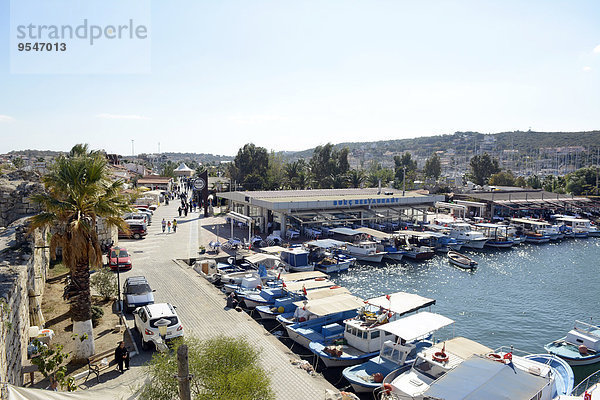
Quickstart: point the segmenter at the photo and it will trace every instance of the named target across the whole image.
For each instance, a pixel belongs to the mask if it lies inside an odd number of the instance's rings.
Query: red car
[[[121,271],[126,271],[131,269],[132,265],[130,257],[126,249],[122,247],[112,247],[109,251],[108,256],[109,262],[109,266],[112,270],[116,270],[117,268]]]

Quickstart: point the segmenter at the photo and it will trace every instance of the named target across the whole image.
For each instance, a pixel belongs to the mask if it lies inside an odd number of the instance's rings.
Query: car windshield
[[[163,317],[150,320],[150,326],[153,328],[158,328],[158,326],[156,324],[157,321],[161,319],[165,319],[169,321],[169,327],[172,326],[176,325],[178,322],[178,318],[175,316],[172,316],[168,317]]]
[[[119,257],[128,257],[128,252],[125,250],[120,250],[119,253]]]
[[[126,290],[126,293],[129,294],[139,295],[151,292],[151,287],[147,284],[136,284],[134,285],[129,285]]]

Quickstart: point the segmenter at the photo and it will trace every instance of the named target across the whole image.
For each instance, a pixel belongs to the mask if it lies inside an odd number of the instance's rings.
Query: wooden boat
[[[472,270],[477,268],[477,262],[466,256],[460,253],[453,251],[449,251],[447,254],[450,263],[460,268]]]

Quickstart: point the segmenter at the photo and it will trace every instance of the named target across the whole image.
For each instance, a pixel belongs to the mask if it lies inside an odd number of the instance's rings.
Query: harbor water
[[[433,259],[423,262],[402,261],[398,263],[358,264],[346,272],[332,275],[332,280],[364,299],[398,291],[410,292],[438,300],[431,310],[455,320],[454,334],[475,340],[493,349],[502,346],[509,346],[532,353],[545,353],[544,345],[565,335],[573,326],[575,320],[600,324],[600,238],[566,240],[539,245],[525,243],[510,249],[460,250],[479,263],[478,269],[471,272],[452,267],[445,254],[437,254]],[[600,364],[574,368],[577,382],[599,368]]]

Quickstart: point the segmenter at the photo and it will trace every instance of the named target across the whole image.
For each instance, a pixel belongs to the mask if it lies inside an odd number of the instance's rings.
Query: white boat
[[[510,218],[511,224],[521,228],[526,237],[525,241],[527,242],[539,244],[546,243],[552,240],[558,239],[560,235],[557,228],[552,227],[548,222],[536,220],[529,218]]]
[[[473,270],[477,268],[478,263],[470,258],[460,253],[452,251],[448,251],[447,255],[450,263],[460,268],[464,269]]]
[[[304,245],[309,251],[309,262],[312,262],[315,270],[321,271],[327,273],[333,273],[348,270],[350,266],[354,264],[356,258],[343,254],[341,249],[346,243],[332,239],[322,239],[320,240],[316,240],[305,243]]]
[[[452,237],[463,244],[463,247],[466,247],[476,249],[483,249],[488,240],[488,238],[481,232],[474,230],[472,225],[468,223],[464,222],[447,222],[443,224],[449,228],[450,228],[449,233],[450,237]]]
[[[280,255],[281,261],[283,261],[290,271],[296,272],[313,271],[314,269],[314,265],[310,264],[308,258],[309,252],[299,247],[292,247],[281,251]]]
[[[475,354],[484,355],[493,351],[489,348],[467,338],[457,337],[438,344],[419,353],[411,368],[407,370],[400,368],[390,373],[384,378],[381,393],[383,399],[389,399],[402,398],[420,400],[426,399],[424,393],[430,388],[431,384]]]
[[[590,375],[577,385],[572,391],[570,395],[566,396],[559,396],[557,400],[600,400],[600,371],[596,371]]]
[[[344,320],[343,338],[346,343],[333,343],[322,340],[311,341],[309,347],[312,352],[317,354],[326,367],[339,367],[359,364],[377,355],[386,340],[396,340],[395,335],[383,329],[384,324],[397,320],[403,315],[435,304],[435,300],[426,298],[412,293],[399,292],[367,300],[355,318]]]
[[[430,237],[429,233],[407,230],[396,231],[396,235],[403,244],[397,248],[403,250],[406,257],[414,260],[421,261],[427,260],[433,258],[435,255],[435,249],[428,245]]]
[[[562,223],[571,228],[573,233],[573,236],[577,238],[585,238],[591,236],[598,236],[598,231],[597,227],[591,225],[591,221],[588,219],[584,219],[571,216],[557,215],[553,216],[557,222]]]
[[[475,229],[483,233],[483,234],[490,239],[485,243],[485,246],[496,248],[509,248],[513,246],[515,242],[511,237],[509,233],[509,226],[500,224],[488,223],[479,223],[475,225]]]
[[[574,366],[594,364],[600,361],[600,327],[598,326],[579,321],[575,321],[574,328],[569,331],[565,337],[547,344],[544,347],[547,352],[563,359],[570,365]]]
[[[373,241],[364,240],[357,243],[346,243],[346,252],[351,256],[359,260],[377,263],[382,261],[382,260],[386,252],[377,251],[377,243]]]
[[[383,252],[384,254],[383,258],[396,262],[401,261],[405,253],[397,239],[393,234],[370,228],[363,227],[355,229],[355,231],[360,232],[370,238],[372,238],[378,241],[377,248],[377,252]],[[379,223],[372,225],[380,227]]]

